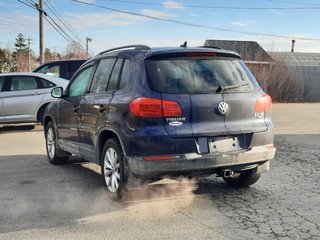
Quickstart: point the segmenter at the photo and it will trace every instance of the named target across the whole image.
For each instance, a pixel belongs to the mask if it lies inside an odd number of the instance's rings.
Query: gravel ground
[[[121,202],[114,202],[105,190],[96,165],[83,162],[79,159],[73,158],[70,164],[59,166],[50,165],[46,160],[42,128],[38,126],[34,128],[29,126],[5,127],[0,128],[0,239],[151,239],[320,239],[320,131],[319,127],[320,117],[320,104],[275,104],[273,112],[275,127],[275,145],[277,149],[275,160],[271,164],[270,172],[264,174],[256,184],[246,189],[234,189],[227,186],[221,179],[210,177],[197,182],[185,181],[181,183],[166,180],[158,184],[134,191]]]

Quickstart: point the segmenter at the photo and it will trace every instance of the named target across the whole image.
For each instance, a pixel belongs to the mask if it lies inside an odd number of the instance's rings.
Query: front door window
[[[80,72],[72,82],[70,86],[68,91],[68,95],[69,97],[82,96],[86,91],[90,77],[92,72],[93,66],[91,66],[87,68]]]

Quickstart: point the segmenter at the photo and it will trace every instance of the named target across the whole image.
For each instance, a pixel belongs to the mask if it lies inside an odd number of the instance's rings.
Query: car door
[[[37,113],[38,108],[47,91],[42,87],[37,78],[33,76],[21,75],[13,75],[7,77],[6,81],[8,81],[3,89],[2,96],[2,102],[4,118],[4,121],[9,123],[12,122],[32,122],[36,121]]]
[[[79,131],[81,146],[81,153],[83,158],[87,159],[91,161],[98,161],[95,145],[96,132],[105,124],[106,119],[108,119],[109,105],[116,87],[119,75],[122,65],[122,59],[111,58],[107,58],[100,61],[95,72],[90,89],[90,92],[88,93],[82,98],[80,108],[80,126]]]
[[[80,70],[77,74],[73,79],[67,89],[65,96],[60,100],[58,106],[58,116],[57,127],[59,143],[64,149],[70,152],[75,154],[80,155],[79,144],[79,137],[78,133],[79,125],[79,112],[81,99],[87,90],[88,85],[91,78],[92,73],[93,69],[93,65],[89,65]]]

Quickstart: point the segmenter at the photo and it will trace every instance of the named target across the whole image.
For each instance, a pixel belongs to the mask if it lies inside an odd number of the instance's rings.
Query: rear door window
[[[55,86],[56,85],[51,82],[41,78],[38,78],[41,84],[41,88],[50,88]]]
[[[31,90],[36,89],[38,88],[38,84],[36,78],[28,76],[14,76],[12,77],[11,78],[11,84],[10,91],[14,91]]]
[[[123,62],[123,59],[119,58],[118,58],[113,68],[111,76],[108,84],[107,91],[113,91],[118,89],[118,84],[121,70]]]
[[[128,59],[127,58],[124,62],[122,69],[121,77],[120,80],[119,85],[119,89],[123,89],[128,81],[129,81],[130,71],[130,60]]]
[[[219,88],[227,89],[225,92],[247,92],[259,87],[253,77],[247,73],[246,67],[240,59],[225,57],[209,57],[211,58],[195,57],[183,58],[178,58],[147,60],[146,62],[148,78],[154,91],[156,91],[165,93],[182,94],[216,93]]]
[[[112,71],[114,64],[116,60],[115,58],[107,58],[109,59],[105,59],[101,60],[98,66],[92,81],[90,92],[93,93],[99,93],[106,92],[110,75]]]

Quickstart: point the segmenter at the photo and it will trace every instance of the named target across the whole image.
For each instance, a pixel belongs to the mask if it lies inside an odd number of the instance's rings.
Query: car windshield
[[[226,57],[194,58],[182,58],[146,60],[146,64],[148,76],[152,89],[156,91],[165,93],[182,94],[216,93],[222,92],[226,93],[243,92],[248,92],[259,88],[258,84],[241,59]]]

